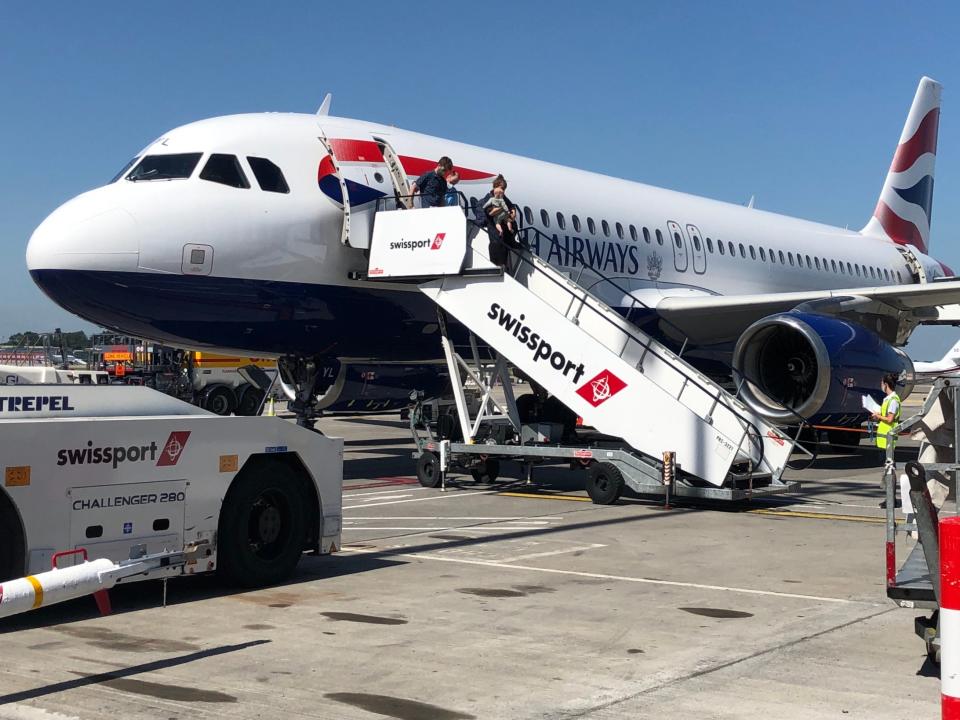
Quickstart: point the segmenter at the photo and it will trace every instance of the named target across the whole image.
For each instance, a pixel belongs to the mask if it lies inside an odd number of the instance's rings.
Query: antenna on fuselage
[[[751,195],[751,196],[748,203],[745,207],[752,209],[755,207],[755,195]]]
[[[321,116],[328,116],[332,99],[332,93],[327,93],[324,98],[321,104],[316,113],[316,115]]]

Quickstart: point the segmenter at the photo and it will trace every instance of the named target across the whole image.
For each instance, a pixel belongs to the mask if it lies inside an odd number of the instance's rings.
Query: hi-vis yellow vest
[[[887,435],[894,426],[899,424],[902,404],[899,397],[895,392],[885,398],[881,406],[880,413],[881,419],[878,423],[876,435],[876,446],[881,449],[887,449]],[[891,400],[897,400],[897,409],[893,419],[893,423],[887,423],[882,418],[888,414],[888,407]],[[892,439],[893,445],[895,448],[897,437],[895,433]]]

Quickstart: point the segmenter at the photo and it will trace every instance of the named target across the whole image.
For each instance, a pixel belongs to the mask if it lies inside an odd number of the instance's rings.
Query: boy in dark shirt
[[[410,188],[411,195],[421,194],[421,208],[443,206],[445,194],[448,188],[445,176],[453,170],[453,163],[449,157],[443,156],[439,160],[436,168],[417,179]]]

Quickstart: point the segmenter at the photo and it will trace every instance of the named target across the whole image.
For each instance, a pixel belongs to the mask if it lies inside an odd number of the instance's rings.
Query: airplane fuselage
[[[201,153],[187,178],[118,180],[65,203],[38,228],[28,247],[28,264],[37,283],[59,304],[93,322],[186,347],[215,347],[261,354],[310,354],[344,358],[428,359],[439,356],[434,307],[410,285],[374,285],[350,276],[367,268],[363,250],[342,244],[343,207],[322,190],[320,165],[327,152],[321,139],[341,141],[340,173],[354,184],[352,211],[355,230],[375,206],[374,198],[393,194],[393,186],[375,142],[387,142],[405,161],[411,180],[445,154],[468,171],[458,187],[469,199],[483,197],[497,172],[509,179],[508,195],[522,210],[526,223],[544,232],[532,249],[552,264],[588,279],[594,269],[616,280],[649,308],[670,295],[724,295],[908,284],[915,281],[897,245],[850,231],[362,121],[322,116],[272,113],[215,118],[177,128],[148,146],[139,156]],[[212,153],[235,156],[249,187],[235,187],[199,177]],[[255,180],[250,158],[266,158],[281,169],[290,192],[263,191]],[[944,275],[941,264],[921,255],[929,278]],[[603,298],[615,305],[628,303],[621,295]]]

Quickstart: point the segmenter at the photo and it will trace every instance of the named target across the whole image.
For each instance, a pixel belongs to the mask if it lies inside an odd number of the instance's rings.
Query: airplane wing
[[[734,339],[756,320],[771,314],[795,309],[842,317],[859,322],[891,342],[902,345],[917,324],[960,324],[960,280],[950,279],[923,284],[852,288],[824,291],[810,291],[724,296],[702,295],[665,297],[656,304],[657,314],[692,340],[705,343]]]

